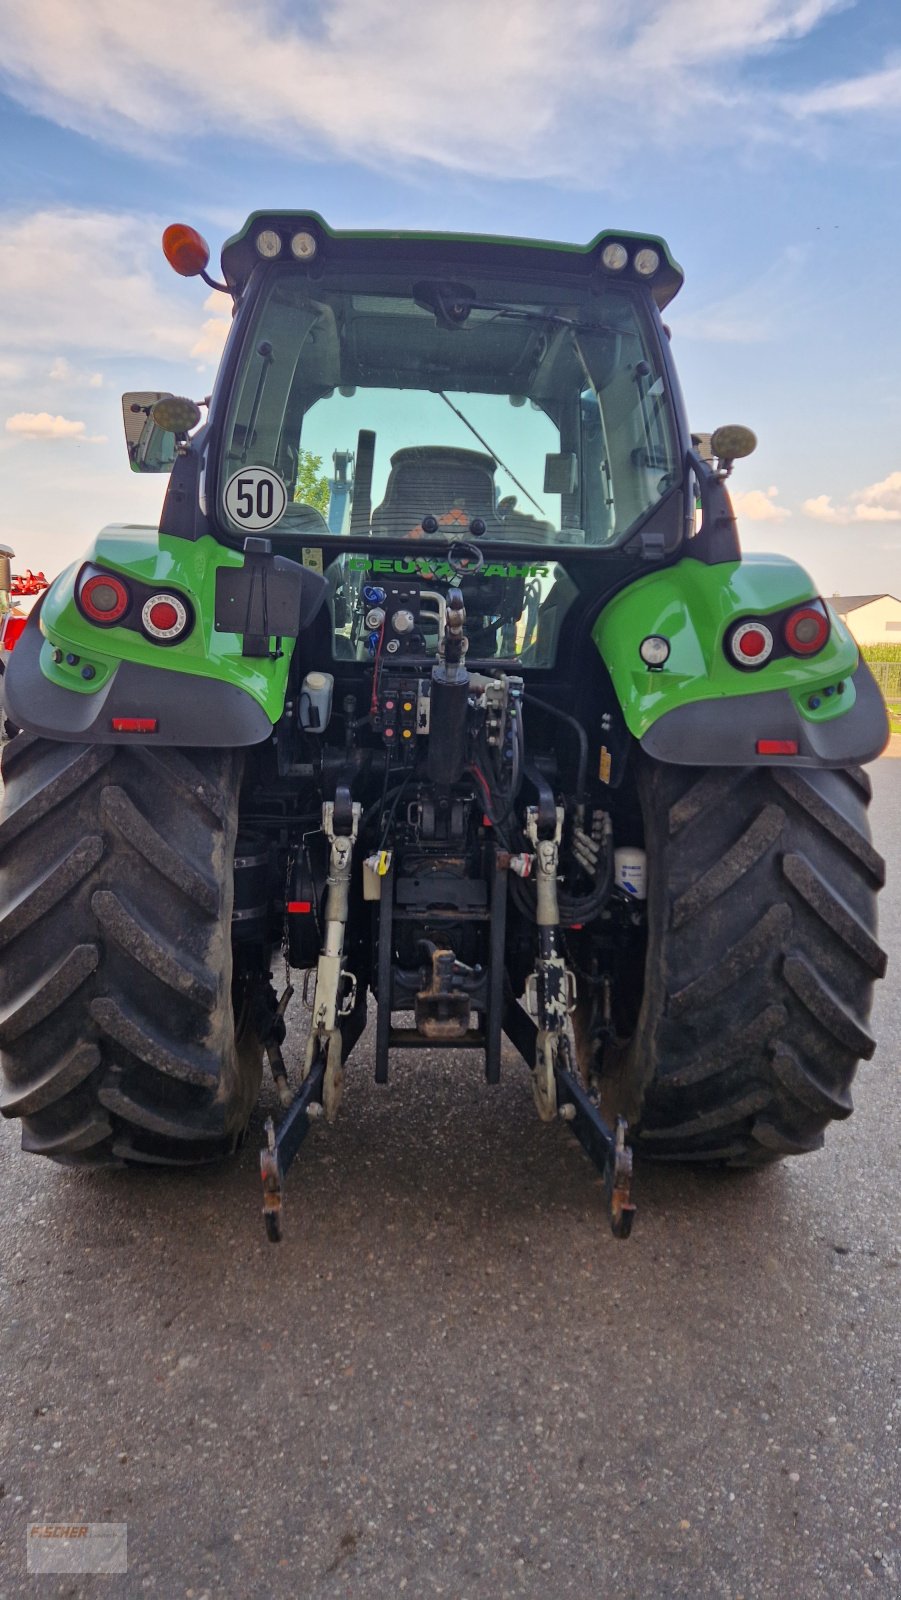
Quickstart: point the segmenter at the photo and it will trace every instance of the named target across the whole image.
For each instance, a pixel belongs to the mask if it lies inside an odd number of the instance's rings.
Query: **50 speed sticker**
[[[278,474],[268,468],[257,466],[247,466],[234,473],[226,483],[224,495],[225,510],[232,521],[238,526],[251,531],[260,531],[272,526],[280,520],[286,509],[288,498],[286,486]]]

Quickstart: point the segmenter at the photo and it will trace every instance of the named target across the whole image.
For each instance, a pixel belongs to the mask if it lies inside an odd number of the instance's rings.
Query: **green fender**
[[[847,627],[830,609],[831,636],[814,658],[780,655],[757,670],[742,669],[727,657],[723,640],[730,625],[741,619],[776,617],[789,608],[819,598],[808,574],[796,562],[778,555],[750,555],[737,562],[708,565],[689,558],[642,578],[615,595],[594,623],[593,639],[607,667],[629,732],[656,758],[681,764],[715,765],[776,764],[835,766],[873,759],[885,745],[889,729],[882,699]],[[648,668],[638,652],[642,640],[653,633],[669,640],[670,655],[662,668]],[[795,754],[758,753],[760,741],[795,744]],[[778,621],[773,630],[780,640]]]
[[[84,556],[55,579],[19,640],[4,677],[4,706],[12,720],[30,732],[61,739],[118,742],[141,734],[113,734],[112,717],[153,716],[159,721],[153,742],[164,744],[250,744],[265,738],[282,715],[294,639],[284,639],[276,658],[242,656],[242,635],[215,629],[216,570],[244,565],[244,555],[205,536],[194,542],[159,534],[152,528],[113,525],[102,530]],[[195,612],[194,628],[183,640],[163,647],[133,628],[95,626],[80,613],[73,598],[77,576],[86,562],[155,588],[170,589],[188,596]]]

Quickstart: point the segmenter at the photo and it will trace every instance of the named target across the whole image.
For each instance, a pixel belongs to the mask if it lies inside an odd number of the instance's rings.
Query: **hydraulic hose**
[[[586,785],[588,758],[588,741],[584,728],[576,719],[552,704],[543,700],[530,691],[526,691],[523,696],[527,704],[533,705],[567,724],[576,735],[579,745],[579,752],[575,796],[578,801],[584,794]]]

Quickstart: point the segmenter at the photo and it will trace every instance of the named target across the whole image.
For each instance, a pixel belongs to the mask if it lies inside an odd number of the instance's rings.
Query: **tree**
[[[310,505],[325,515],[328,510],[330,496],[329,481],[321,472],[323,458],[306,451],[300,451],[293,497],[294,501]]]

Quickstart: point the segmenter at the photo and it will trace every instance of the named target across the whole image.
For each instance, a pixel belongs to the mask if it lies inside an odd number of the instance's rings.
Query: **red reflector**
[[[292,901],[287,904],[288,912],[294,914],[310,914],[312,907],[311,902],[307,901]]]
[[[760,755],[783,755],[790,756],[798,754],[798,742],[794,740],[783,740],[761,739],[756,742],[756,753]]]
[[[24,616],[15,616],[7,613],[3,626],[2,635],[0,642],[6,650],[11,651],[14,647],[25,627],[28,619]]]
[[[767,640],[761,630],[749,628],[743,635],[741,639],[741,649],[745,656],[755,658],[759,656],[766,650]]]
[[[155,628],[161,631],[168,631],[175,627],[179,620],[178,612],[173,604],[168,601],[158,601],[150,606],[148,614],[149,620]]]
[[[123,717],[111,719],[111,727],[113,732],[128,733],[153,733],[157,731],[158,722],[157,718],[133,718]]]

